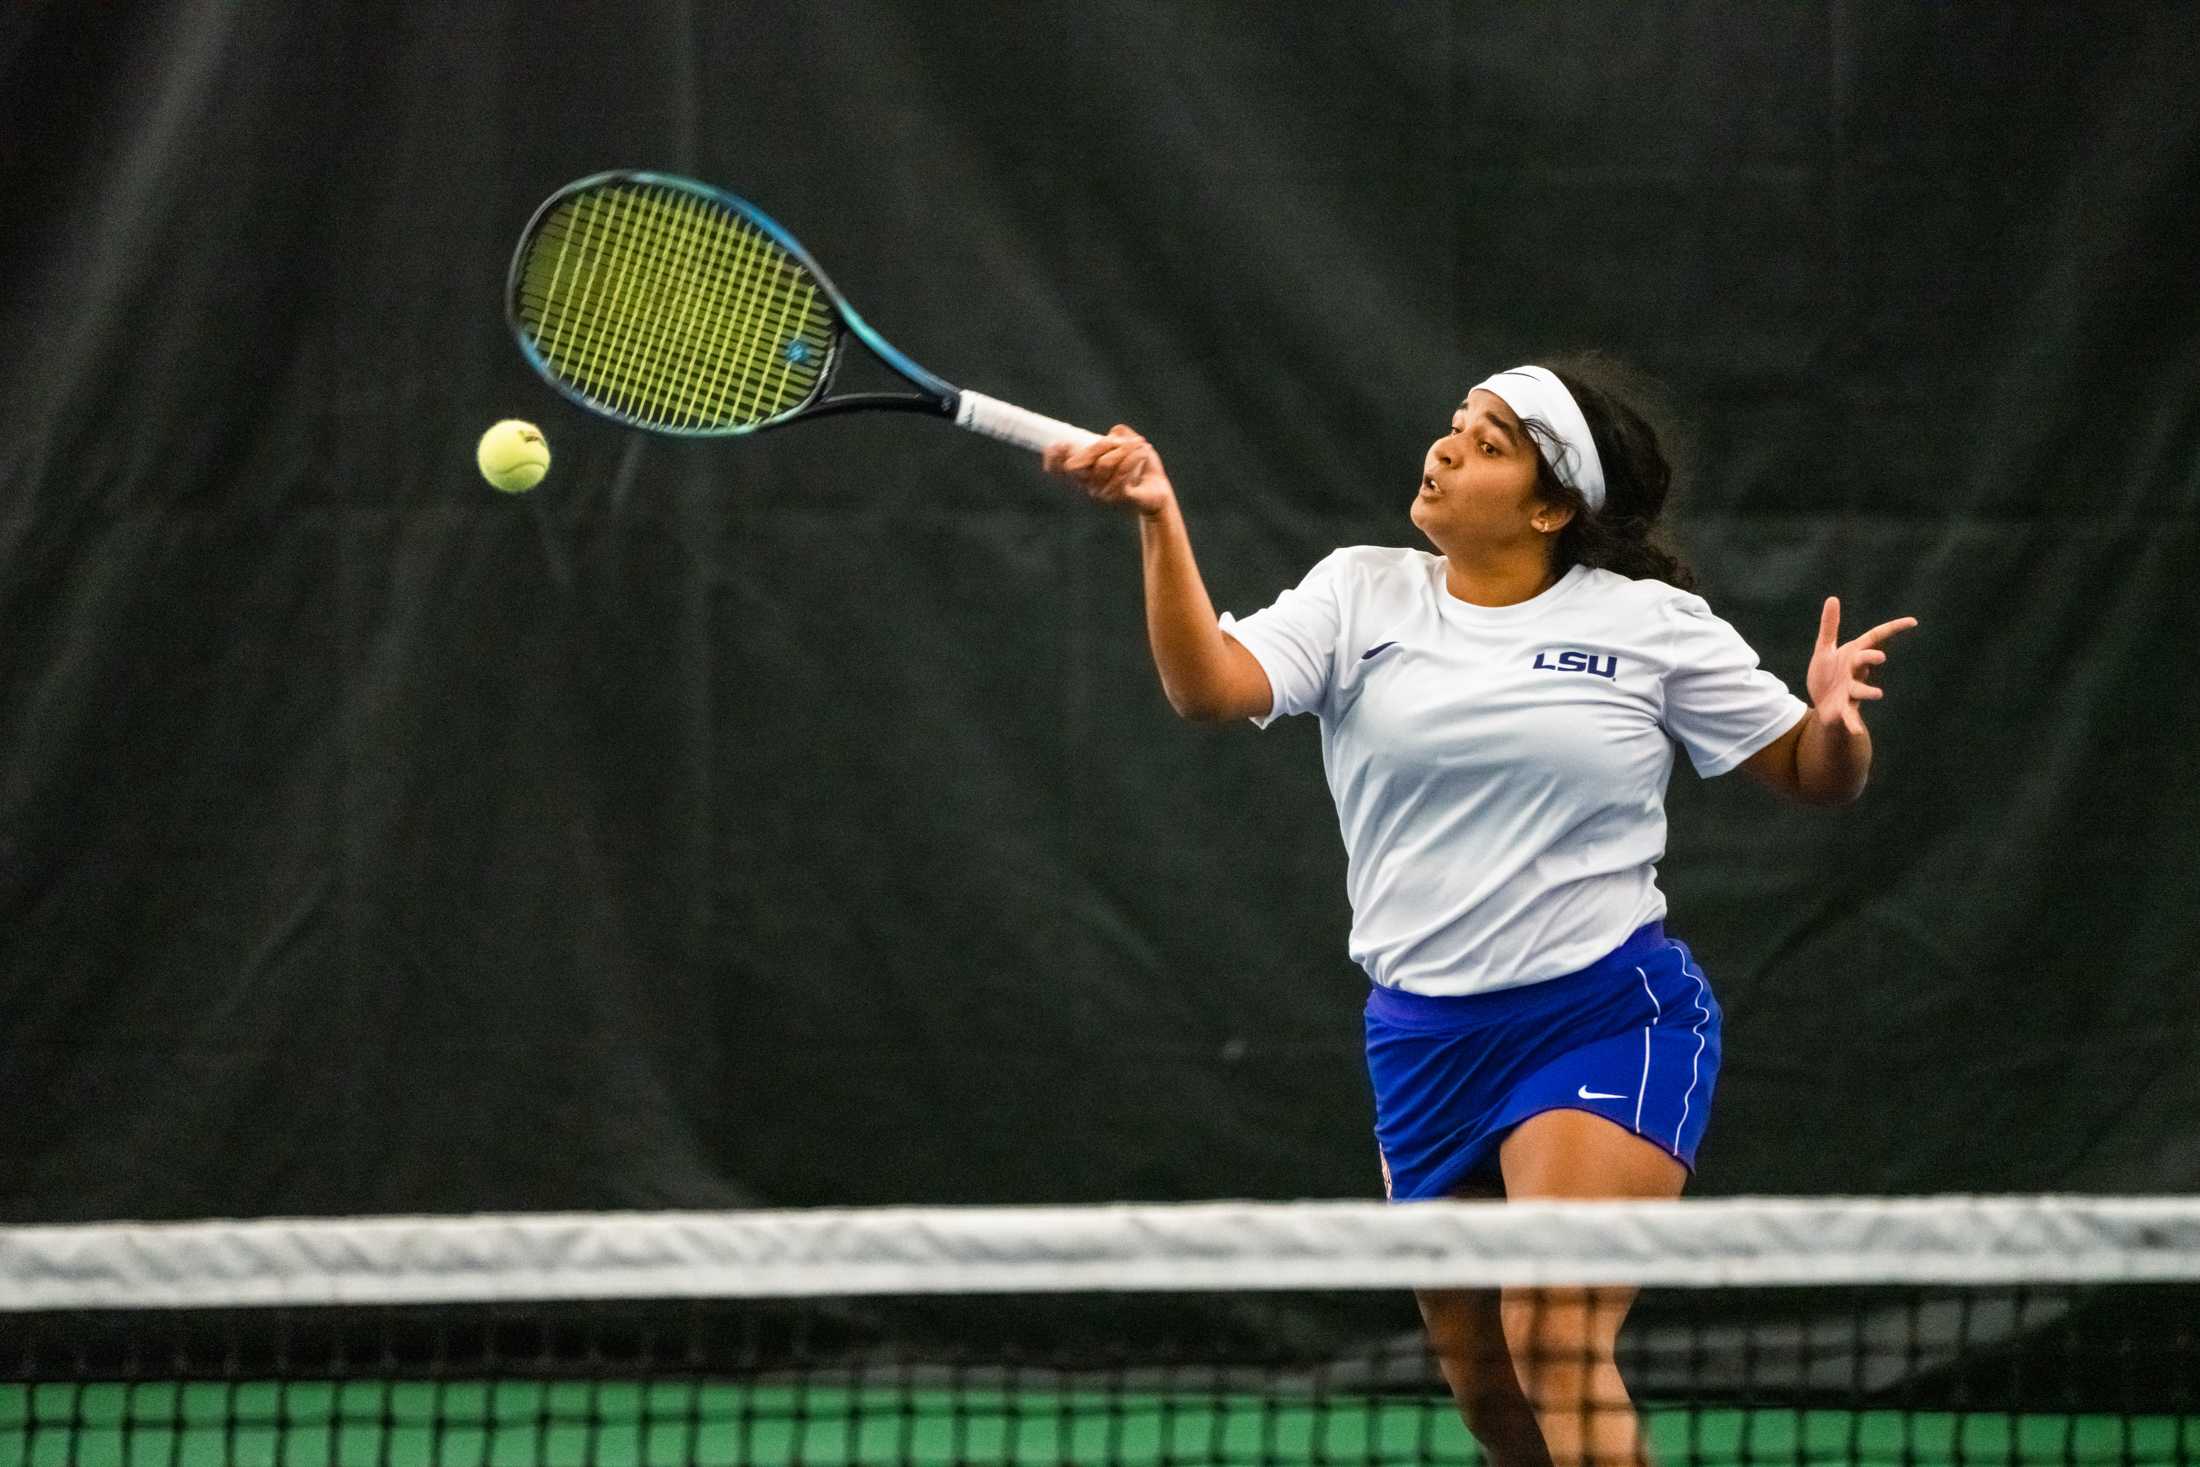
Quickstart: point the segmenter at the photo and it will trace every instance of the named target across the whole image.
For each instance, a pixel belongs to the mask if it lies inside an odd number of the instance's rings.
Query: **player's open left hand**
[[[1174,499],[1173,489],[1157,452],[1147,440],[1126,425],[1118,424],[1107,435],[1075,449],[1059,443],[1048,448],[1043,455],[1044,468],[1078,483],[1094,502],[1133,510],[1148,517],[1163,512]]]
[[[1871,683],[1872,669],[1888,660],[1881,646],[1893,636],[1919,625],[1915,617],[1904,617],[1882,623],[1849,642],[1838,643],[1840,604],[1837,597],[1829,597],[1824,604],[1819,631],[1806,679],[1815,717],[1829,729],[1838,722],[1850,735],[1862,735],[1865,730],[1860,714],[1860,702],[1884,697],[1884,689]]]

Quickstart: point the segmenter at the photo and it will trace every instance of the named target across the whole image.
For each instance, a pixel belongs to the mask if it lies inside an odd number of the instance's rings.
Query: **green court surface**
[[[354,1383],[50,1385],[0,1387],[0,1467],[577,1467],[655,1467],[687,1462],[945,1467],[1059,1463],[1093,1467],[1160,1467],[1164,1464],[1467,1463],[1479,1458],[1447,1402],[1338,1396],[1318,1402],[1243,1394],[857,1387],[759,1387],[710,1382]],[[1660,1463],[1865,1463],[1870,1464],[2171,1463],[2200,1461],[2200,1417],[1810,1410],[1671,1410],[1647,1409],[1653,1453]]]

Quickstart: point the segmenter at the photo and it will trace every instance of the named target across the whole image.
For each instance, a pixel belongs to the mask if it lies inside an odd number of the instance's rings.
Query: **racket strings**
[[[756,231],[735,230],[730,249],[724,232],[697,228],[697,200],[668,195],[653,209],[634,207],[635,197],[618,197],[616,211],[577,209],[574,234],[588,246],[612,237],[622,241],[623,257],[614,260],[598,249],[591,276],[574,280],[573,311],[589,324],[569,356],[575,375],[601,391],[617,411],[653,424],[759,419],[786,401],[798,401],[808,388],[791,352],[770,355],[784,331],[794,298],[792,276],[799,271]],[[695,348],[711,342],[713,355],[707,358]],[[804,347],[817,351],[825,343],[813,337]]]
[[[785,326],[792,285],[771,277],[797,272],[759,232],[735,231],[733,248],[696,227],[697,201],[681,195],[652,201],[667,207],[621,211],[608,220],[624,241],[625,257],[608,286],[577,298],[595,329],[573,358],[580,375],[602,381],[615,408],[651,423],[760,418],[774,410],[796,377],[789,355],[776,375],[768,352]],[[706,361],[693,348],[704,339],[715,342],[715,357]],[[670,288],[650,289],[653,279]],[[707,330],[715,316],[718,331]]]
[[[539,356],[559,380],[600,406],[652,427],[738,428],[754,425],[797,407],[814,392],[831,352],[834,321],[812,277],[774,239],[711,199],[662,186],[614,185],[578,194],[549,212],[526,248],[518,297],[520,322]]]

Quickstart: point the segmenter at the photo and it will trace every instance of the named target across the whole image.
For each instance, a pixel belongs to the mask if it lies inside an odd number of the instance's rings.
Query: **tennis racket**
[[[1082,445],[1098,435],[944,381],[889,344],[859,316],[792,235],[751,203],[699,182],[655,172],[615,171],[582,178],[558,190],[537,208],[514,252],[507,283],[507,317],[524,356],[551,385],[578,405],[628,426],[685,437],[742,434],[828,414],[864,410],[913,411],[951,418],[960,427],[1037,451],[1062,440]],[[850,335],[916,391],[835,394],[832,386]]]

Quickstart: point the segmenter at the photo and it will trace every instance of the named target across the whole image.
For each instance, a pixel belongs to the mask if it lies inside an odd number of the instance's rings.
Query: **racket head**
[[[738,435],[783,423],[818,405],[829,385],[849,326],[871,339],[813,259],[785,229],[741,198],[690,179],[646,171],[610,171],[575,180],[539,205],[516,246],[507,277],[507,319],[525,358],[553,387],[582,407],[633,427],[682,436]]]

